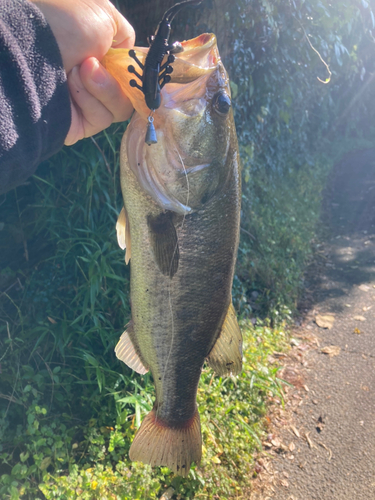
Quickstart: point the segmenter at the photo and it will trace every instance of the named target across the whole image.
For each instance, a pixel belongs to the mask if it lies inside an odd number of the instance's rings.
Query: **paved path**
[[[304,367],[297,368],[304,379],[299,394],[303,396],[300,405],[294,403],[293,422],[298,438],[289,426],[280,427],[278,439],[283,443],[282,449],[275,453],[275,446],[270,450],[276,457],[272,462],[273,490],[256,498],[279,500],[375,500],[375,151],[365,151],[351,156],[337,166],[325,196],[325,213],[324,220],[327,224],[327,238],[321,249],[321,257],[317,272],[311,272],[307,277],[307,288],[313,290],[309,311],[302,326],[296,332],[297,336],[313,335],[319,343],[306,354]],[[335,320],[331,329],[319,328],[315,321],[318,315],[332,314]],[[335,346],[332,357],[322,353],[321,348]]]

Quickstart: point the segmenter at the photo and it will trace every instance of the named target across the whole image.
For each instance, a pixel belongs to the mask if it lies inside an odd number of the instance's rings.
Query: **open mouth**
[[[130,72],[128,67],[135,65],[134,58],[129,56],[129,49],[111,49],[102,60],[103,65],[117,80],[126,94],[130,99],[137,113],[133,117],[127,135],[127,153],[129,165],[136,176],[140,185],[154,200],[162,208],[183,215],[191,213],[193,209],[189,201],[194,201],[189,195],[188,175],[195,184],[199,183],[199,175],[210,166],[210,160],[197,151],[191,151],[188,141],[176,141],[175,125],[182,122],[182,129],[185,120],[193,120],[195,124],[204,119],[206,106],[206,83],[221,61],[217,48],[216,37],[212,34],[203,34],[193,39],[182,42],[183,51],[177,54],[172,66],[171,80],[161,90],[161,104],[154,114],[154,124],[158,140],[150,149],[145,143],[147,121],[150,111],[146,104],[142,90],[131,85],[131,81],[134,77],[134,71]],[[135,52],[140,64],[145,65],[148,49],[135,47]]]
[[[173,71],[171,74],[171,82],[165,85],[162,91],[162,100],[170,91],[175,90],[175,84],[185,84],[192,83],[199,80],[203,76],[208,76],[216,67],[219,57],[215,35],[211,34],[203,34],[193,39],[181,42],[182,47],[184,48],[183,52],[176,54],[176,60],[172,63]],[[119,83],[123,91],[130,99],[135,109],[142,117],[146,119],[150,112],[145,102],[144,96],[141,90],[131,85],[130,81],[134,79],[134,73],[130,72],[128,68],[135,65],[133,58],[129,56],[129,49],[110,49],[101,61],[104,66],[109,72]],[[134,48],[137,57],[141,64],[145,64],[148,48],[140,47]],[[191,88],[191,92],[196,92],[196,89]],[[139,67],[137,72],[141,73],[142,71]],[[166,56],[162,64],[166,61]]]

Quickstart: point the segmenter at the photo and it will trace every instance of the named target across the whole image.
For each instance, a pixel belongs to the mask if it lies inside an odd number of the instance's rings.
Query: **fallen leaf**
[[[368,292],[370,290],[370,286],[363,284],[358,287],[358,288],[363,291]]]
[[[357,315],[352,318],[355,320],[362,321],[366,321],[366,318],[365,317],[360,315]]]
[[[57,323],[56,320],[55,320],[52,318],[48,316],[47,315],[47,319],[51,322],[49,323],[56,324]]]
[[[328,357],[333,357],[339,355],[341,348],[338,346],[326,346],[322,348],[321,347],[321,352],[330,356]]]
[[[291,429],[296,436],[296,437],[300,438],[300,434],[298,430],[295,426],[291,426]]]
[[[273,352],[273,356],[277,357],[275,358],[286,357],[286,354],[281,352],[275,352],[277,351]]]
[[[300,344],[298,347],[299,350],[304,351],[308,350],[310,347],[310,345],[308,344]]]
[[[173,487],[169,487],[163,494],[160,498],[160,500],[171,500],[175,492],[174,488]]]
[[[354,331],[355,334],[359,334],[362,332],[357,328],[355,328]]]
[[[329,455],[328,460],[331,460],[332,456],[332,452],[330,448],[327,447],[324,443],[320,442],[318,442],[318,444],[328,451]]]
[[[321,328],[330,329],[333,327],[333,323],[335,319],[334,316],[330,315],[317,315],[315,319],[316,324]]]
[[[305,437],[308,443],[310,448],[312,449],[313,448],[317,448],[317,447],[314,442],[313,442],[309,436],[310,432],[306,433],[305,432]]]

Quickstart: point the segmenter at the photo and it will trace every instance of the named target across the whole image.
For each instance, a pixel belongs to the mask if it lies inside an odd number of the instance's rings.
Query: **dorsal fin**
[[[207,358],[207,362],[216,373],[221,376],[227,376],[231,374],[236,375],[240,373],[242,369],[242,335],[237,320],[235,311],[232,303],[231,303],[223,323],[220,334],[216,342]]]
[[[179,248],[177,235],[173,220],[173,213],[168,211],[157,216],[148,216],[147,220],[148,224],[151,247],[157,264],[161,272],[165,275],[173,277],[177,271],[179,262]]]
[[[115,352],[118,359],[122,361],[128,366],[135,371],[140,374],[146,374],[149,370],[145,366],[135,348],[133,343],[131,339],[131,335],[134,330],[132,322],[130,322],[126,331],[122,334],[118,343],[115,348]]]

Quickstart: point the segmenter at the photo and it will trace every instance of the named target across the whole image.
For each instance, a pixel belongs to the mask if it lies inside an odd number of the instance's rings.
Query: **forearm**
[[[69,129],[71,120],[70,102],[65,72],[57,43],[50,28],[39,10],[33,5],[25,0],[0,0],[0,193],[3,193],[26,180],[35,170],[38,164],[59,150],[62,146]]]

